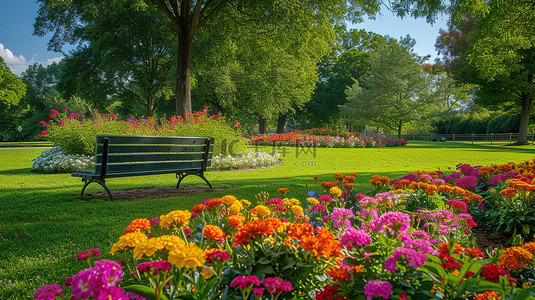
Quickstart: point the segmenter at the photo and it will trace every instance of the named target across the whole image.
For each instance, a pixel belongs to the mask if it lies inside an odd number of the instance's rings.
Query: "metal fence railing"
[[[415,134],[401,135],[401,140],[412,141],[447,141],[454,142],[458,141],[469,142],[490,142],[491,144],[494,142],[505,142],[514,143],[518,138],[518,133],[502,133],[480,134],[436,134],[432,133],[430,134]],[[528,133],[528,142],[531,142],[533,144],[535,137],[535,133]],[[388,135],[391,137],[397,137],[397,135]]]

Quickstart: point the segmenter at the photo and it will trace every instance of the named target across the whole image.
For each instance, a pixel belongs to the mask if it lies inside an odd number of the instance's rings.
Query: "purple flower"
[[[380,233],[384,232],[386,228],[390,235],[401,234],[408,231],[410,226],[410,215],[399,212],[389,212],[380,216],[379,219],[373,220],[370,222],[369,226],[371,230],[376,230]]]
[[[129,297],[125,295],[125,291],[115,286],[112,286],[106,289],[102,289],[98,291],[94,298],[94,300],[107,300],[111,299],[116,300],[129,300]]]
[[[385,281],[375,280],[370,280],[364,287],[364,293],[367,298],[367,300],[371,300],[374,297],[381,297],[384,299],[388,299],[392,294],[393,296],[392,286],[389,282]]]
[[[478,205],[478,209],[484,209],[485,204],[483,203],[479,203]]]
[[[100,284],[106,289],[117,285],[122,279],[123,271],[121,266],[117,262],[106,260],[96,261],[94,269],[96,274],[100,277]]]
[[[53,284],[55,285],[46,285],[38,289],[33,295],[35,300],[52,300],[56,298],[56,297],[60,297],[64,296],[64,295],[61,288],[58,284]]]
[[[146,272],[154,272],[155,275],[158,275],[160,271],[163,271],[170,270],[172,266],[169,262],[162,260],[159,261],[147,262],[140,263],[137,268],[140,274],[142,274]]]
[[[83,260],[87,259],[91,257],[95,257],[100,255],[99,253],[99,249],[87,249],[89,250],[85,250],[77,254],[77,256],[79,260]]]
[[[385,270],[386,270],[394,274],[397,269],[397,264],[399,261],[401,259],[405,261],[409,267],[416,269],[423,265],[427,261],[427,257],[422,253],[414,249],[405,248],[401,247],[393,250],[393,256],[388,258],[385,262]]]
[[[157,217],[156,217],[150,220],[150,226],[154,227],[157,226],[160,221],[161,220]]]

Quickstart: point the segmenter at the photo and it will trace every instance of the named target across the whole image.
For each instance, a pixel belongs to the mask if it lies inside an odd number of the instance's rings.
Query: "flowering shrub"
[[[59,147],[54,147],[49,150],[45,151],[35,159],[33,160],[32,169],[41,172],[49,173],[64,172],[66,173],[78,170],[93,169],[94,167],[94,156],[82,154],[67,154]]]
[[[232,125],[223,117],[219,115],[209,115],[206,110],[197,112],[181,117],[160,118],[136,119],[132,116],[123,121],[115,114],[102,114],[97,111],[91,116],[80,115],[76,113],[60,112],[52,109],[49,122],[42,121],[40,122],[45,128],[39,136],[53,141],[55,145],[61,147],[67,154],[77,154],[94,155],[96,135],[103,134],[126,135],[169,136],[202,136],[215,138],[214,154],[233,155],[239,155],[244,153],[246,148],[246,140],[241,137],[241,125],[236,120]]]
[[[249,138],[249,144],[253,145],[274,146],[312,146],[334,148],[354,148],[377,147],[384,147],[403,146],[408,143],[405,141],[399,141],[394,138],[389,138],[378,135],[371,135],[363,137],[357,133],[347,133],[340,135],[318,135],[313,133],[325,132],[325,130],[312,130],[313,134],[306,131],[298,131],[279,134],[261,135],[253,136]],[[332,133],[334,131],[330,130],[326,132]]]
[[[409,177],[420,181],[375,179],[382,184],[393,185],[390,191],[370,195],[354,194],[353,186],[358,174],[334,174],[335,182],[322,182],[323,196],[311,191],[305,201],[290,197],[292,190],[279,188],[279,198],[272,198],[266,193],[257,194],[255,203],[231,195],[201,201],[190,210],[175,210],[158,217],[133,220],[111,248],[111,253],[122,259],[132,272],[133,285],[121,285],[123,272],[119,264],[108,261],[95,262],[93,267],[80,272],[69,279],[66,286],[72,285],[73,295],[80,298],[108,296],[120,299],[126,295],[131,298],[166,299],[309,299],[359,299],[421,299],[438,298],[465,299],[499,297],[526,299],[535,289],[531,287],[533,279],[535,242],[516,245],[503,250],[489,249],[486,253],[474,246],[471,229],[478,225],[457,201],[467,204],[480,201],[480,196],[460,187],[449,185],[436,174],[419,171]],[[435,203],[439,209],[419,209],[408,212],[406,202],[410,195],[423,192],[434,195],[430,201]],[[55,286],[46,286],[36,291],[36,297],[47,294],[51,299],[65,292]],[[100,254],[95,248],[80,253],[78,258],[89,261]]]
[[[94,168],[94,156],[79,154],[67,154],[59,147],[53,147],[52,149],[45,151],[35,159],[32,165],[33,170],[46,173],[66,173],[73,172],[77,170],[90,170]],[[212,165],[208,170],[221,170],[236,169],[250,167],[254,168],[259,167],[267,167],[278,164],[280,155],[278,152],[269,153],[261,152],[253,152],[249,150],[244,155],[225,155],[220,154],[212,156]]]

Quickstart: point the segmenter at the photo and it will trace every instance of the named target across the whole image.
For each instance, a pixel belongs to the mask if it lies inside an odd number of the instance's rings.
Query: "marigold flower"
[[[530,242],[528,243],[527,243],[521,246],[523,247],[523,248],[527,250],[531,253],[535,253],[535,242]]]
[[[494,291],[487,291],[483,293],[481,293],[476,295],[476,299],[479,300],[497,300],[501,298],[501,294],[498,293]]]
[[[240,229],[243,225],[243,223],[245,219],[243,215],[231,215],[233,216],[229,216],[228,221],[229,226],[235,228]]]
[[[319,203],[318,199],[310,197],[311,198],[307,198],[307,201],[312,204],[314,205],[319,204]]]
[[[313,179],[317,181],[318,179],[319,181],[319,177],[317,176],[313,176]]]
[[[113,245],[111,250],[110,253],[113,254],[118,251],[122,251],[126,250],[130,248],[133,248],[139,244],[144,242],[149,239],[148,238],[144,233],[138,231],[134,231],[136,232],[128,233],[120,237],[118,242]]]
[[[196,204],[198,205],[195,205],[192,209],[193,212],[198,214],[202,213],[205,209],[206,208],[205,205],[201,204]]]
[[[234,196],[230,195],[227,195],[221,198],[221,199],[224,205],[230,206],[234,204],[237,200],[238,199]]]
[[[242,202],[237,201],[229,207],[228,212],[229,215],[234,215],[239,214],[243,207],[241,203]]]
[[[221,199],[219,198],[213,198],[208,201],[206,205],[206,209],[212,211],[214,207],[223,203]]]
[[[170,251],[176,249],[174,248],[182,247],[185,245],[185,241],[175,235],[164,235],[157,238],[154,238],[160,240],[163,244],[165,250]],[[187,231],[188,230],[192,231],[188,228],[184,228],[185,233],[188,234]]]
[[[303,209],[302,207],[298,205],[295,205],[291,207],[291,209],[294,215],[303,215]]]
[[[333,281],[345,281],[352,278],[348,271],[348,268],[336,267],[334,267],[327,270],[326,273],[331,276]]]
[[[522,268],[525,266],[524,262],[533,260],[533,255],[527,249],[520,247],[516,246],[512,247],[506,249],[499,258],[498,266],[510,270],[517,270]]]
[[[269,218],[265,219],[260,219],[244,224],[242,228],[236,234],[233,239],[233,243],[232,247],[244,245],[248,243],[250,238],[256,239],[258,235],[268,236],[274,233],[282,224],[281,220],[274,218]]]
[[[160,217],[160,227],[163,228],[170,228],[174,227],[178,228],[189,225],[188,224],[192,214],[189,211],[185,210],[176,210]]]
[[[354,185],[353,183],[345,183],[344,185],[346,189],[350,190],[353,189]]]
[[[124,234],[125,234],[136,231],[137,230],[149,230],[150,228],[150,222],[148,219],[144,218],[139,218],[141,219],[136,219],[132,221],[130,225],[125,229]]]
[[[289,189],[287,188],[279,188],[278,191],[279,194],[285,194],[289,192]]]
[[[133,251],[133,257],[136,259],[142,259],[147,257],[151,257],[156,251],[164,249],[165,245],[163,241],[157,238],[152,238],[154,239],[149,239],[137,245],[136,246]]]
[[[342,195],[342,190],[337,186],[330,188],[330,194],[334,196],[339,197]]]
[[[343,175],[339,173],[336,173],[332,176],[336,179],[341,180],[345,177]]]
[[[193,243],[189,243],[184,246],[177,248],[170,252],[168,257],[168,261],[172,264],[179,268],[185,267],[188,268],[202,267],[206,260],[205,255],[202,249],[197,246]]]
[[[511,198],[515,196],[517,192],[517,190],[516,189],[512,187],[508,187],[500,191],[500,194],[504,196],[506,198]]]
[[[257,214],[261,216],[266,217],[272,214],[270,210],[267,206],[261,205],[257,205],[255,208]]]
[[[216,240],[222,240],[224,236],[224,233],[220,227],[213,225],[206,225],[205,229],[204,230],[204,236],[211,239]]]

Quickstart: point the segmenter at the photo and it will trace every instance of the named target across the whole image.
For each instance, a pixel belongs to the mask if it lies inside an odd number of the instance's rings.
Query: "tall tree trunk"
[[[149,91],[149,93],[147,101],[147,107],[146,105],[147,111],[147,115],[149,118],[153,116],[154,108],[154,98],[152,92],[153,91]]]
[[[397,134],[397,139],[400,140],[401,140],[402,125],[402,121],[399,121],[398,125]]]
[[[189,30],[183,30],[179,33],[178,46],[177,73],[175,93],[176,99],[176,116],[182,116],[192,113],[191,100],[191,62],[194,36],[190,34]]]
[[[265,134],[266,132],[266,118],[259,118],[259,134]]]
[[[284,133],[284,129],[287,117],[286,113],[281,115],[279,115],[277,123],[277,129],[276,133]]]
[[[522,93],[521,95],[522,107],[520,124],[519,129],[519,133],[518,140],[516,144],[520,145],[524,145],[528,143],[527,140],[527,135],[530,117],[530,113],[533,100],[532,96],[526,93]]]

